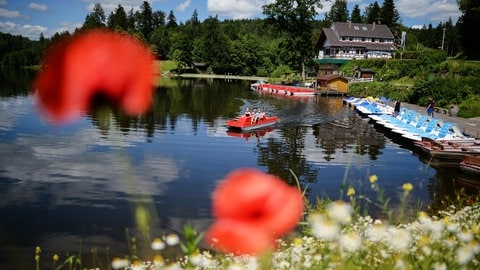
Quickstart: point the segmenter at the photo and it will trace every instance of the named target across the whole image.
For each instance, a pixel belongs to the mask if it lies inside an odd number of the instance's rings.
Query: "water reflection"
[[[35,74],[35,71],[30,69],[4,69],[0,67],[0,97],[5,97],[26,96],[30,92],[32,80]]]
[[[367,180],[369,175],[376,174],[394,206],[401,193],[401,186],[405,181],[414,182],[412,204],[419,200],[438,209],[441,200],[459,190],[456,184],[458,174],[438,171],[420,161],[413,151],[388,136],[351,110],[342,106],[342,100],[338,98],[312,97],[295,98],[262,94],[250,91],[247,82],[227,82],[220,80],[171,80],[162,78],[161,86],[157,88],[152,109],[143,116],[131,117],[107,107],[100,107],[76,122],[63,125],[53,125],[40,118],[34,104],[34,97],[28,94],[28,79],[14,79],[5,84],[1,81],[2,96],[0,100],[0,153],[7,153],[0,156],[0,233],[10,236],[0,243],[0,268],[7,269],[2,263],[19,264],[15,269],[31,269],[34,246],[41,245],[45,252],[77,252],[80,241],[87,254],[92,247],[104,250],[109,247],[121,257],[129,252],[126,241],[125,228],[133,235],[138,234],[135,214],[137,209],[144,209],[151,218],[151,235],[155,237],[171,231],[179,232],[184,224],[190,223],[202,231],[211,223],[210,206],[210,195],[217,182],[226,174],[239,167],[256,167],[280,177],[294,186],[297,178],[313,203],[318,197],[336,199],[341,197],[341,190],[349,185],[354,186],[359,194],[375,198]],[[280,120],[276,128],[249,133],[229,134],[225,122],[248,108],[258,108],[279,116]],[[21,88],[16,96],[11,90]]]
[[[251,131],[245,131],[227,130],[227,135],[233,137],[242,138],[246,140],[247,142],[252,139],[258,143],[261,139],[267,135],[267,133],[271,132],[275,129],[273,128],[262,128],[264,129],[260,129]]]

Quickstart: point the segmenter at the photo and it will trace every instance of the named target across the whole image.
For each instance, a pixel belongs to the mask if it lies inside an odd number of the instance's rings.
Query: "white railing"
[[[349,83],[367,82],[373,82],[374,80],[374,78],[372,77],[370,78],[349,78]]]

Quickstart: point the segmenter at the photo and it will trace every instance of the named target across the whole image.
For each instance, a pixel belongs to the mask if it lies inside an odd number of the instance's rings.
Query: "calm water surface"
[[[247,82],[215,80],[163,80],[162,87],[157,88],[153,109],[143,117],[129,117],[108,108],[101,108],[77,121],[61,125],[49,123],[37,111],[35,97],[28,92],[33,73],[24,71],[3,71],[0,77],[0,269],[33,269],[35,246],[41,246],[45,267],[49,267],[53,254],[59,254],[62,260],[80,251],[89,254],[92,248],[101,254],[108,249],[111,257],[132,254],[128,242],[139,234],[135,217],[143,213],[149,217],[150,237],[158,237],[171,232],[179,233],[183,225],[190,223],[200,231],[205,230],[212,221],[210,211],[210,196],[217,182],[232,170],[241,167],[253,167],[279,176],[290,184],[296,183],[290,169],[297,175],[312,204],[317,198],[346,199],[344,187],[354,186],[358,196],[363,195],[375,200],[376,194],[370,188],[368,176],[375,174],[394,208],[402,192],[401,185],[407,181],[414,184],[410,205],[417,210],[419,206],[425,209],[438,207],[444,198],[469,189],[456,169],[438,170],[429,166],[410,146],[383,132],[343,104],[341,98],[314,97],[302,98],[266,95],[249,91]],[[274,128],[246,134],[228,132],[225,122],[247,108],[258,108],[280,117],[280,123]]]

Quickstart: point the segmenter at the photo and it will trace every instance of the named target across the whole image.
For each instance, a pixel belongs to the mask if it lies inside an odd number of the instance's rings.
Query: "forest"
[[[480,60],[480,50],[476,49],[476,37],[480,35],[480,29],[476,24],[480,19],[479,4],[475,1],[459,0],[458,4],[462,15],[456,23],[450,19],[435,26],[425,25],[420,29],[407,28],[402,22],[393,0],[384,0],[382,4],[373,1],[362,13],[358,5],[348,12],[346,0],[335,0],[330,10],[321,21],[317,19],[317,9],[321,4],[320,0],[299,1],[289,0],[277,0],[261,7],[265,18],[261,19],[228,20],[220,21],[216,16],[200,21],[196,10],[186,22],[177,22],[173,11],[153,10],[148,2],[144,1],[138,10],[127,10],[119,4],[116,9],[107,15],[101,4],[97,3],[85,19],[82,26],[73,33],[61,32],[47,38],[40,34],[38,41],[0,32],[0,65],[4,67],[28,67],[41,65],[42,54],[49,45],[83,31],[96,28],[106,28],[129,33],[144,41],[156,55],[158,61],[170,60],[177,64],[176,72],[198,72],[279,78],[288,73],[315,76],[318,65],[315,60],[318,50],[315,46],[322,29],[330,26],[332,22],[379,23],[387,25],[400,44],[401,33],[406,32],[405,46],[399,46],[395,59],[375,61],[356,60],[341,68],[347,73],[355,65],[374,69],[382,80],[367,87],[372,92],[363,94],[387,95],[409,102],[423,104],[425,95],[433,95],[442,107],[454,100],[460,104],[460,113],[467,117],[480,116],[480,106],[476,106],[480,97],[478,88],[479,64],[469,60]],[[359,94],[358,85],[351,88],[351,92]]]
[[[206,67],[206,71],[220,74],[227,73],[242,75],[253,75],[274,77],[278,74],[283,74],[286,70],[300,71],[303,63],[310,67],[315,67],[314,59],[318,50],[314,47],[322,29],[330,26],[333,21],[349,21],[361,23],[370,23],[375,22],[387,25],[400,42],[401,33],[406,32],[405,47],[399,50],[416,51],[428,48],[438,49],[442,47],[449,57],[468,59],[480,59],[477,50],[468,47],[474,42],[464,42],[473,36],[461,33],[479,33],[474,23],[479,15],[471,10],[476,10],[474,4],[459,5],[464,15],[455,23],[450,19],[435,26],[426,25],[421,29],[408,28],[402,25],[393,0],[384,0],[381,6],[378,2],[372,3],[362,14],[357,4],[349,13],[346,0],[335,0],[333,5],[323,20],[314,19],[318,16],[316,8],[321,4],[321,0],[307,1],[278,0],[262,7],[265,19],[226,20],[220,22],[217,17],[210,17],[200,22],[196,10],[186,22],[177,22],[173,10],[168,13],[160,10],[153,10],[148,2],[144,1],[138,10],[127,10],[119,4],[115,10],[107,15],[99,2],[86,17],[81,28],[74,31],[82,31],[94,28],[107,28],[118,31],[124,31],[136,36],[146,42],[156,54],[159,60],[174,60],[180,68],[190,69],[196,63],[201,63]],[[23,37],[0,32],[0,66],[30,66],[40,64],[42,53],[48,45],[74,33],[62,32],[46,39],[42,34],[38,40],[30,40]],[[292,9],[292,2],[302,3]]]

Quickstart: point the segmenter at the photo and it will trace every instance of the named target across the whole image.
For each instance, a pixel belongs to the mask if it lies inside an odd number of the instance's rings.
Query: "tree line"
[[[470,40],[480,34],[476,24],[479,20],[478,5],[475,1],[460,0],[459,5],[462,15],[457,23],[453,23],[451,19],[434,27],[430,24],[420,29],[413,29],[403,26],[393,0],[384,0],[381,6],[378,2],[371,3],[362,14],[359,6],[355,5],[352,11],[348,12],[346,0],[335,0],[330,10],[323,20],[316,19],[318,9],[321,5],[320,0],[278,0],[262,7],[265,19],[219,20],[217,16],[200,21],[196,9],[186,22],[177,22],[174,12],[154,11],[148,2],[144,1],[138,10],[126,10],[119,4],[116,9],[107,15],[100,3],[95,4],[92,12],[87,15],[81,28],[74,31],[83,31],[94,28],[107,28],[117,31],[124,31],[136,36],[149,45],[159,60],[174,60],[180,69],[200,68],[205,72],[274,77],[290,72],[299,72],[315,66],[316,42],[321,30],[335,21],[343,22],[348,21],[363,23],[380,23],[388,26],[400,43],[401,32],[407,32],[404,51],[416,51],[428,48],[443,49],[449,56],[470,59],[480,59],[479,51],[475,49],[476,43]],[[40,64],[42,53],[48,45],[57,40],[70,36],[75,33],[63,32],[46,39],[43,35],[35,41],[22,37],[0,32],[0,65],[5,66],[28,66]]]

